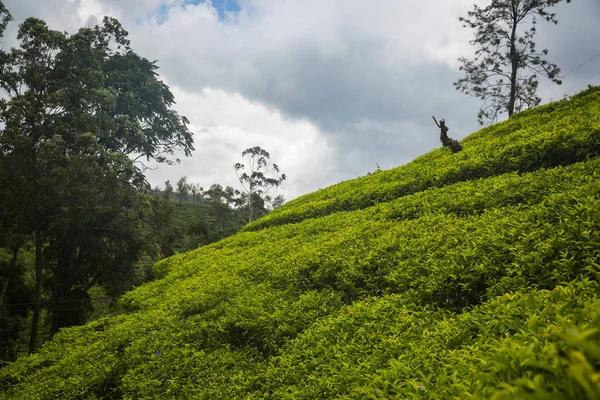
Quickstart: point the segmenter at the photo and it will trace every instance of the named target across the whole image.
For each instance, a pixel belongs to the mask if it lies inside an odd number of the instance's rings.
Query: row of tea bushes
[[[584,280],[560,286],[550,291],[542,290],[525,291],[499,296],[482,305],[458,314],[427,308],[415,308],[407,305],[402,295],[393,295],[359,302],[320,322],[291,342],[282,355],[274,358],[264,373],[266,380],[255,392],[256,397],[304,399],[329,398],[379,399],[392,398],[415,399],[464,399],[468,398],[517,399],[600,399],[600,291],[596,282]]]

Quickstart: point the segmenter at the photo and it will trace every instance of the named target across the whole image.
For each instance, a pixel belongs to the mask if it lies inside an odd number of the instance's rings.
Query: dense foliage
[[[127,38],[127,33],[116,19],[105,17],[101,25],[81,29],[71,34],[51,29],[43,20],[31,17],[22,22],[17,31],[18,46],[0,49],[0,247],[15,253],[15,259],[33,243],[34,294],[31,322],[29,351],[34,352],[38,346],[43,312],[50,312],[50,333],[54,334],[61,328],[84,322],[91,308],[88,289],[101,284],[108,292],[121,293],[131,283],[135,266],[144,253],[148,243],[142,234],[145,217],[151,214],[144,192],[147,185],[140,160],[173,163],[171,157],[177,149],[189,156],[194,148],[192,134],[187,127],[189,121],[172,109],[174,98],[167,85],[157,78],[156,63],[141,57],[133,51]],[[0,0],[0,40],[11,17]],[[21,284],[22,278],[5,275],[0,284],[15,287]]]
[[[185,201],[169,199],[166,192],[154,189],[150,198],[154,214],[151,225],[152,240],[156,245],[156,253],[152,259],[156,260],[194,249],[215,242],[232,235],[239,231],[247,221],[245,210],[236,207],[232,198],[233,190],[229,187],[225,189],[220,184],[213,184],[209,189],[192,198],[188,197]]]
[[[127,293],[122,300],[125,313],[62,331],[36,353],[0,370],[0,399],[274,398],[392,398],[597,399],[600,395],[600,179],[600,88],[591,88],[572,99],[533,109],[471,135],[462,142],[464,151],[453,155],[449,149],[436,150],[404,166],[340,184],[294,200],[232,237],[155,264],[155,280]]]

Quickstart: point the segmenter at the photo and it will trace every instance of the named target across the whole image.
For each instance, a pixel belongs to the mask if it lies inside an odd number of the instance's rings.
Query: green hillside
[[[508,121],[488,127],[462,140],[464,151],[453,155],[449,149],[437,149],[404,166],[335,185],[289,202],[264,218],[246,226],[244,231],[214,244],[161,261],[153,269],[157,279],[126,294],[122,300],[126,313],[62,331],[36,353],[0,370],[0,399],[319,399],[324,398],[399,399],[600,399],[600,156],[600,88],[591,88],[572,98],[518,114]]]

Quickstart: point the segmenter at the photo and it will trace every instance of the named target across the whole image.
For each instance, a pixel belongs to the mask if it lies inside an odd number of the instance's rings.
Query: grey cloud
[[[463,138],[477,127],[474,117],[477,104],[455,91],[451,85],[460,75],[441,63],[424,64],[420,69],[375,63],[377,50],[366,46],[362,51],[365,57],[325,57],[313,48],[297,48],[282,61],[277,61],[277,55],[264,58],[264,70],[267,77],[259,89],[255,81],[240,87],[244,96],[275,106],[294,118],[308,118],[319,126],[337,145],[340,168],[351,176],[360,175],[373,169],[376,163],[388,168],[404,163],[422,153],[439,145],[436,128],[431,119],[432,114],[447,119],[457,138]],[[294,59],[295,68],[280,65]]]
[[[132,34],[134,48],[149,58],[159,60],[160,71],[170,84],[195,93],[209,86],[240,94],[249,100],[259,102],[293,119],[306,119],[318,126],[336,148],[335,163],[347,178],[373,170],[376,162],[385,168],[401,164],[439,145],[436,130],[430,115],[446,118],[454,137],[459,139],[477,129],[476,116],[479,103],[456,91],[451,84],[461,76],[454,60],[462,55],[451,49],[443,60],[432,55],[440,46],[463,38],[467,50],[468,30],[462,28],[456,18],[471,9],[473,0],[423,0],[418,2],[339,0],[322,1],[250,0],[242,2],[244,10],[235,22],[224,23],[200,15],[192,5],[184,12],[174,8],[167,23],[160,26],[135,24],[136,19],[145,17],[159,6],[160,0],[125,1],[97,0],[120,16]],[[578,0],[557,7],[559,26],[541,23],[537,39],[541,48],[549,48],[549,58],[567,71],[600,50],[597,45],[600,34],[600,3],[596,0]],[[600,69],[600,58],[567,77],[562,87],[550,86],[542,92],[544,100],[560,98],[563,92]],[[33,1],[12,0],[4,2],[21,15],[28,9],[40,15],[65,2],[53,0],[40,7]]]
[[[341,26],[314,26],[314,32],[282,33],[284,39],[276,32],[252,24],[237,26],[232,32],[211,21],[206,21],[194,29],[197,39],[194,52],[179,51],[172,47],[152,47],[158,51],[163,73],[176,85],[197,90],[209,86],[240,93],[249,100],[259,102],[280,111],[290,118],[307,119],[317,125],[336,144],[338,161],[348,177],[366,172],[378,162],[382,165],[393,166],[395,162],[402,163],[438,145],[437,140],[415,140],[414,135],[437,137],[431,119],[432,114],[441,115],[465,129],[464,136],[476,128],[475,119],[476,105],[455,91],[451,84],[459,75],[450,66],[427,58],[420,49],[419,34],[411,35],[400,23],[395,31],[385,32],[361,31],[359,26],[336,22]],[[172,26],[168,23],[158,29],[169,35],[185,32],[182,25]],[[372,121],[382,128],[368,131],[355,128],[362,121]],[[310,22],[311,14],[295,15],[302,22]],[[385,9],[364,9],[371,14],[386,13]],[[411,132],[403,132],[406,126],[411,126]],[[401,36],[407,38],[398,44]]]
[[[563,78],[562,86],[542,84],[540,93],[545,100],[559,100],[564,94],[571,95],[585,88],[587,84],[600,84],[600,75],[590,79],[594,75],[600,72],[600,56],[574,71],[582,63],[600,52],[599,40],[600,36],[600,2],[593,0],[579,0],[568,4],[562,4],[556,7],[555,11],[559,22],[556,26],[547,24],[540,26],[540,33],[539,48],[545,48],[549,50],[548,59],[557,64],[561,69],[561,76],[570,74]]]
[[[332,2],[337,8],[325,7],[322,2],[306,1],[307,7],[289,6],[290,11],[282,11],[246,18],[234,27],[226,27],[214,20],[195,20],[189,27],[181,26],[175,15],[164,27],[155,27],[153,31],[133,23],[137,18],[146,16],[162,4],[174,4],[176,1],[146,0],[128,1],[102,0],[102,4],[117,11],[129,23],[134,39],[134,45],[139,44],[148,57],[159,60],[161,71],[171,83],[190,90],[212,87],[240,93],[249,100],[261,102],[293,118],[307,118],[334,135],[355,122],[365,119],[391,125],[406,119],[421,121],[438,109],[454,115],[456,109],[475,106],[464,96],[456,96],[452,83],[460,75],[448,65],[433,61],[425,55],[419,42],[428,30],[457,29],[456,15],[447,14],[447,25],[434,28],[416,23],[414,19],[422,14],[421,22],[436,21],[435,15],[456,9],[461,3],[465,14],[470,8],[470,1],[428,1],[403,5],[404,13],[397,15],[397,27],[389,23],[389,13],[396,10],[395,1],[376,1],[370,8],[361,1]],[[600,4],[595,0],[580,0],[556,8],[560,23],[557,27],[540,24],[539,44],[550,49],[550,57],[562,66],[564,71],[597,50],[597,39],[600,35]],[[19,20],[31,13],[40,16],[57,16],[73,24],[75,11],[82,1],[68,2],[57,0],[39,2],[16,0],[5,0],[6,4]],[[285,10],[286,2],[256,1],[242,3],[263,12],[276,6]],[[597,64],[592,63],[568,78],[571,83],[584,78]],[[381,18],[383,28],[376,29],[356,21],[361,16],[372,24]],[[294,18],[289,21],[274,21],[270,19],[285,17]],[[432,4],[439,4],[438,10],[424,9]],[[299,28],[302,24],[311,24],[311,30]],[[287,27],[292,33],[277,30]],[[313,13],[323,13],[318,19]],[[464,126],[474,126],[465,121]],[[563,26],[570,28],[561,32]]]

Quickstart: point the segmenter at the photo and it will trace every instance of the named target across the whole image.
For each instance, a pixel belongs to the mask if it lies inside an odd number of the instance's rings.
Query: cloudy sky
[[[158,61],[160,75],[176,95],[176,109],[190,119],[195,138],[196,152],[177,166],[161,166],[147,175],[152,184],[162,186],[165,180],[175,181],[183,176],[206,187],[216,182],[237,187],[233,164],[241,160],[241,152],[248,147],[262,146],[289,177],[279,191],[288,199],[374,171],[377,164],[384,169],[401,165],[440,145],[437,130],[430,115],[446,118],[452,138],[461,139],[477,129],[476,116],[479,103],[455,90],[452,83],[460,77],[458,58],[472,54],[468,41],[472,33],[458,22],[458,17],[467,13],[474,3],[486,5],[488,0],[182,0],[2,0],[15,18],[4,39],[5,45],[14,45],[14,33],[19,23],[29,16],[41,17],[54,29],[73,31],[107,15],[117,17],[129,32],[134,50],[147,58]],[[542,82],[540,95],[545,102],[575,93],[591,83],[600,85],[600,0],[577,0],[555,7],[559,25],[539,24],[538,49],[548,48],[550,60],[562,67],[563,85],[558,87]]]

